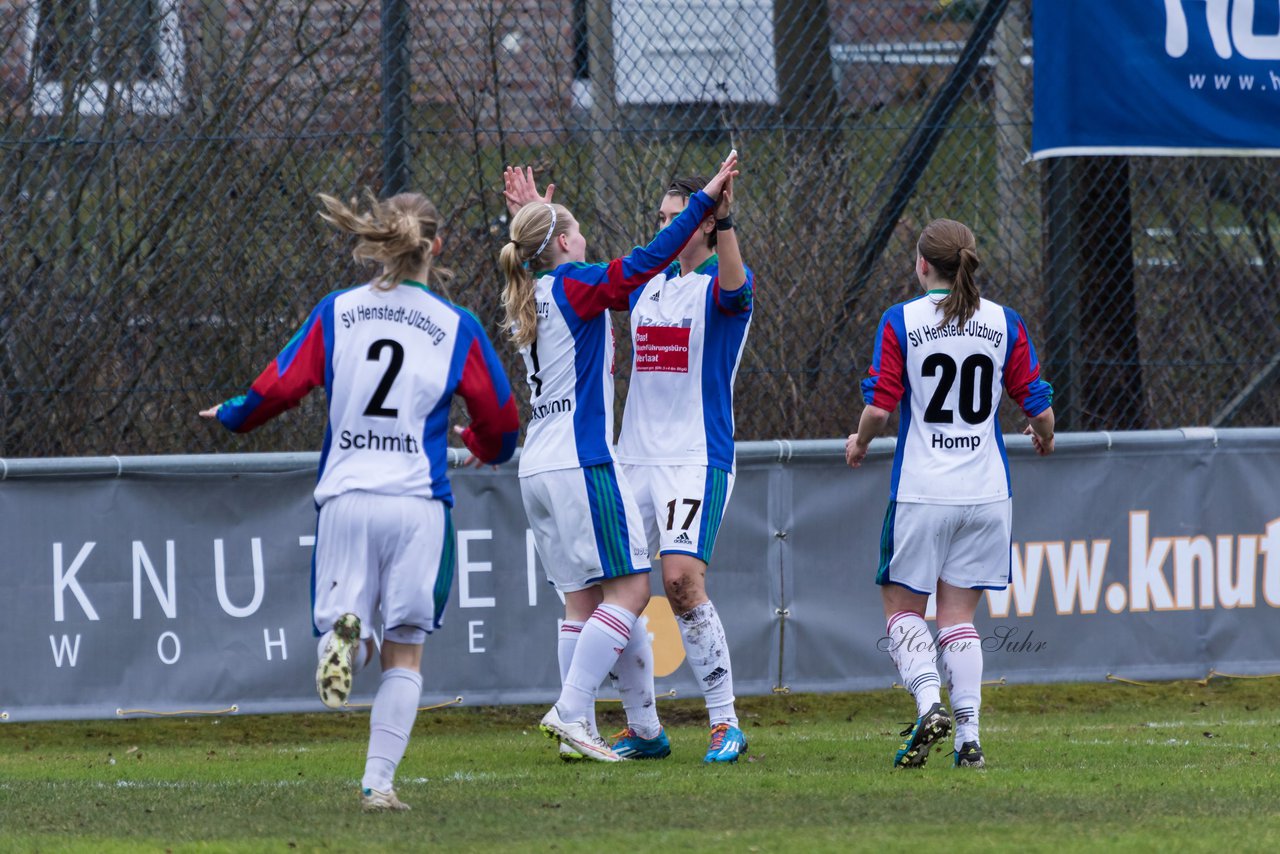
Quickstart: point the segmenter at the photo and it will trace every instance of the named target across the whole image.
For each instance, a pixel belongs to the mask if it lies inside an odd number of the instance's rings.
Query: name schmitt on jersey
[[[322,300],[283,350],[254,381],[248,393],[222,404],[217,418],[230,429],[242,433],[297,405],[312,388],[323,384],[328,395],[328,422],[315,495],[317,504],[349,490],[430,497],[453,504],[447,472],[450,401],[455,393],[464,398],[471,421],[461,438],[473,455],[488,463],[501,463],[513,455],[520,426],[515,402],[500,360],[477,318],[419,284],[407,282],[385,291],[368,284],[332,293]]]
[[[1007,456],[997,417],[1002,392],[1007,392],[1029,418],[1039,414],[1051,405],[1053,388],[1040,377],[1039,362],[1022,318],[1011,309],[983,298],[976,312],[967,322],[941,325],[940,295],[928,294],[890,308],[881,319],[868,376],[861,383],[865,403],[890,411],[902,404],[891,486],[892,500],[923,503],[966,504],[1003,500],[1011,495]]]

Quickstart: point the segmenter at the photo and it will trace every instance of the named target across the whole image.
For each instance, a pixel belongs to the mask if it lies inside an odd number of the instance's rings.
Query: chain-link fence
[[[1024,313],[1068,429],[1277,424],[1280,322],[1276,229],[1280,189],[1270,160],[1100,158],[1028,163],[1032,51],[1027,0],[478,0],[429,3],[381,0],[0,0],[0,378],[0,456],[307,449],[320,441],[321,396],[244,441],[197,420],[196,410],[243,390],[324,294],[369,275],[349,259],[349,245],[316,217],[316,194],[418,188],[436,201],[447,218],[445,262],[457,272],[451,295],[480,316],[498,340],[497,251],[505,240],[501,166],[530,162],[583,223],[591,258],[609,258],[651,235],[661,194],[671,177],[710,170],[734,146],[745,158],[735,217],[757,284],[756,315],[736,385],[739,438],[842,436],[854,426],[876,324],[885,306],[915,294],[913,242],[924,223],[942,215],[968,222],[979,236],[983,293]],[[500,344],[518,388],[522,377],[511,349]]]

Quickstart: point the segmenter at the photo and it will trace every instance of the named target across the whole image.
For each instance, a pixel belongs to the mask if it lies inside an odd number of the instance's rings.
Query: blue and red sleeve
[[[713,283],[713,298],[718,309],[722,313],[728,315],[746,315],[751,313],[753,306],[754,275],[750,268],[745,268],[746,276],[746,282],[739,288],[732,291],[725,291],[720,288],[720,281],[718,273]]]
[[[868,370],[868,376],[861,381],[864,404],[876,406],[887,411],[895,409],[904,394],[905,344],[906,339],[904,321],[901,306],[895,306],[883,315],[877,333],[872,362]]]
[[[571,308],[585,321],[614,306],[627,304],[630,294],[664,271],[678,255],[716,203],[701,190],[690,197],[685,209],[646,246],[634,248],[628,255],[605,264],[574,265],[565,272],[563,280],[565,294]]]
[[[475,457],[487,464],[497,464],[510,460],[515,450],[519,429],[519,415],[509,381],[494,348],[477,320],[470,313],[463,312],[463,326],[472,336],[466,349],[457,391],[464,399],[472,423],[461,434],[462,442]]]
[[[224,402],[218,409],[217,417],[224,426],[235,432],[248,432],[288,409],[296,407],[311,389],[325,382],[327,358],[326,326],[331,327],[331,300],[325,300],[313,310],[307,320],[279,354],[253,382],[248,392]],[[327,311],[330,323],[325,322]]]
[[[1018,403],[1027,416],[1034,417],[1050,407],[1052,403],[1053,389],[1049,383],[1041,379],[1037,355],[1027,333],[1024,322],[1016,312],[1005,308],[1009,345],[1003,373],[1004,386],[1010,397]]]

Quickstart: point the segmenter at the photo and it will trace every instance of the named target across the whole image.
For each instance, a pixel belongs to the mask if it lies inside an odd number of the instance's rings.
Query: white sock
[[[416,716],[421,693],[422,676],[416,671],[405,668],[393,668],[383,672],[381,683],[373,704],[370,721],[370,737],[365,772],[361,783],[364,788],[388,791],[392,786],[396,769],[405,752]]]
[[[619,656],[629,643],[631,629],[637,617],[624,608],[601,603],[586,622],[579,636],[568,672],[565,677],[560,697],[556,704],[563,719],[567,721],[586,719],[589,707],[593,705],[597,689],[615,665]]]
[[[735,712],[732,673],[728,646],[723,627],[713,603],[708,601],[679,616],[677,621],[688,661],[703,691],[712,726],[723,722],[738,727],[738,719]]]
[[[983,668],[983,658],[980,637],[972,623],[963,623],[939,630],[938,643],[942,665],[947,678],[949,695],[956,727],[955,744],[957,750],[967,741],[979,742],[979,717]]]
[[[371,655],[371,649],[374,645],[371,639],[362,639],[356,646],[353,658],[353,674],[358,672],[367,665]],[[317,651],[317,661],[323,658],[325,647],[333,632],[329,630],[321,635],[318,642]]]
[[[657,712],[654,683],[652,637],[648,631],[647,618],[641,616],[631,630],[630,642],[620,655],[612,673],[623,705],[626,712],[628,725],[639,737],[648,739],[657,737],[662,730]]]
[[[931,633],[923,617],[913,612],[901,611],[890,616],[887,625],[889,655],[897,667],[903,684],[916,700],[918,717],[922,715],[935,703],[940,702],[940,680],[936,664],[936,650]]]
[[[580,634],[585,623],[580,621],[573,621],[565,620],[560,623],[557,648],[562,688],[566,680]],[[595,700],[589,705],[586,719],[592,734],[598,735],[595,712]]]

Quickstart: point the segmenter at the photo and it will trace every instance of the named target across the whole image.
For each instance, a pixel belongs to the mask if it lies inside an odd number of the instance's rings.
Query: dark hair
[[[694,175],[672,180],[664,196],[678,196],[687,202],[690,197],[709,183],[710,178],[699,175]],[[715,249],[717,245],[717,233],[714,229],[705,236],[707,248]]]
[[[952,283],[951,292],[938,304],[944,313],[940,326],[948,326],[957,321],[962,324],[968,321],[979,307],[980,294],[974,278],[974,273],[980,264],[973,232],[965,225],[955,220],[939,219],[928,224],[921,233],[917,246],[920,255],[944,278]]]

